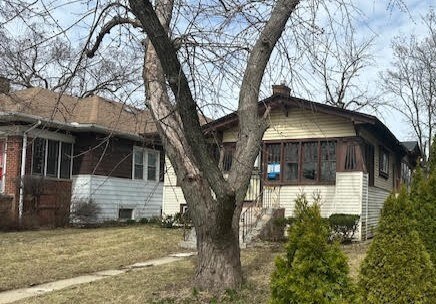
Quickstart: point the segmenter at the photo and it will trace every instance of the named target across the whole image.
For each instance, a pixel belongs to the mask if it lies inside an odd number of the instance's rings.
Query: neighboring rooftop
[[[93,96],[81,99],[64,94],[60,94],[43,88],[30,88],[6,94],[0,94],[0,111],[27,114],[42,118],[49,121],[56,121],[62,123],[68,123],[91,124],[100,126],[114,131],[132,134],[156,133],[156,127],[151,115],[148,111],[138,109],[134,107],[118,102],[108,100],[98,96]]]
[[[400,143],[410,152],[414,151],[418,146],[419,149],[418,142],[416,141],[405,141]]]

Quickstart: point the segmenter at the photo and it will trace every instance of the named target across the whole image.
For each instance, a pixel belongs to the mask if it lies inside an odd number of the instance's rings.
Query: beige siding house
[[[407,149],[399,142],[386,126],[373,116],[290,97],[288,88],[284,86],[274,86],[274,94],[269,98],[259,103],[259,113],[263,113],[266,107],[270,107],[270,125],[263,137],[261,153],[255,165],[251,186],[247,195],[247,205],[253,202],[264,207],[285,207],[285,216],[293,216],[294,202],[298,194],[305,193],[309,198],[313,195],[320,195],[322,203],[321,208],[322,216],[327,217],[333,213],[344,213],[359,214],[361,218],[357,238],[361,240],[372,236],[384,201],[389,194],[400,187],[402,179],[401,161],[408,165],[409,170],[413,166],[417,155],[408,153]],[[206,132],[217,134],[221,141],[223,175],[233,162],[232,151],[238,136],[238,121],[236,112],[205,125]],[[164,184],[163,199],[163,214],[171,214],[183,211],[187,206],[169,161],[165,163],[168,169]]]

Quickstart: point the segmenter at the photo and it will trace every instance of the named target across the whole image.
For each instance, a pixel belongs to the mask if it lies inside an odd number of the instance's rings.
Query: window
[[[389,153],[387,150],[380,146],[379,151],[380,149],[379,158],[379,175],[387,179],[389,178]]]
[[[412,176],[411,170],[407,163],[401,162],[401,181],[408,189],[411,183],[411,174]]]
[[[164,182],[165,172],[165,155],[163,151],[160,151],[159,158],[159,180],[160,182]]]
[[[68,179],[69,178],[71,174],[72,150],[72,144],[62,142],[61,144],[61,148],[60,169],[60,178]]]
[[[58,141],[48,140],[47,143],[47,158],[46,175],[52,177],[57,177],[58,173],[59,153],[59,146],[60,146]]]
[[[267,170],[267,180],[272,181],[278,181],[282,178],[280,177],[281,165],[281,144],[268,144],[266,147]]]
[[[143,150],[137,150],[135,151],[134,152],[134,179],[143,179],[144,169],[144,154]]]
[[[321,168],[320,173],[321,171],[320,180],[323,181],[328,182],[335,181],[336,177],[336,143],[334,142],[321,142]]]
[[[131,220],[133,215],[133,209],[124,208],[120,208],[119,210],[119,214],[118,218],[121,220]]]
[[[302,144],[302,180],[310,181],[314,181],[318,180],[318,142],[308,142]]]
[[[145,179],[149,181],[156,181],[161,180],[159,176],[159,172],[160,172],[159,168],[161,163],[160,162],[159,151],[153,150],[145,149],[134,147],[133,156],[133,160],[132,179]]]
[[[36,138],[33,142],[33,147],[32,168],[32,173],[36,175],[44,175],[45,159],[45,146],[46,140],[41,138]]]
[[[154,152],[149,151],[148,153],[147,170],[147,180],[151,181],[155,181],[156,179],[157,166],[157,162],[158,156],[157,158],[157,153],[153,151]]]
[[[50,177],[67,179],[71,178],[72,153],[73,149],[72,144],[58,141],[40,138],[36,138],[33,140],[32,157],[32,175],[41,175]]]
[[[306,184],[321,183],[334,183],[336,178],[336,141],[305,141],[299,142],[293,141],[289,142],[266,144],[264,150],[265,154],[264,161],[264,165],[266,172],[266,180],[273,183],[293,184],[300,183]]]
[[[222,167],[224,172],[225,172],[229,171],[231,167],[233,162],[233,158],[236,146],[233,144],[227,144],[223,146],[223,156]]]
[[[182,215],[186,213],[187,213],[188,209],[188,207],[186,203],[182,204],[180,204],[180,214],[182,214]]]
[[[298,180],[299,166],[299,155],[300,143],[285,143],[284,146],[284,180],[286,181],[293,182],[297,182]]]
[[[366,143],[364,145],[364,160],[366,169],[366,173],[370,174],[369,175],[369,186],[374,186],[374,147],[372,144]]]
[[[357,153],[356,155],[357,145],[355,144],[349,144],[346,146],[345,165],[344,167],[345,171],[353,171],[357,169]]]

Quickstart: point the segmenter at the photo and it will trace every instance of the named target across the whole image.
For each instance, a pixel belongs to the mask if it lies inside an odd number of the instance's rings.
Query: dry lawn
[[[174,229],[164,229],[147,225],[116,228],[84,229],[61,229],[46,231],[37,231],[6,233],[0,233],[0,291],[5,290],[19,288],[65,278],[70,278],[81,274],[110,269],[116,269],[122,266],[155,258],[179,251],[178,245],[182,238],[182,231]]]
[[[107,279],[48,294],[38,297],[28,299],[20,303],[30,304],[57,303],[82,303],[86,304],[103,303],[152,303],[156,304],[173,303],[185,304],[192,303],[267,303],[270,295],[269,286],[270,276],[274,268],[274,257],[283,253],[283,247],[279,245],[270,245],[262,247],[250,248],[242,251],[242,259],[243,267],[246,278],[246,282],[243,288],[237,292],[229,291],[218,297],[205,292],[199,292],[192,286],[192,277],[194,273],[195,257],[159,267],[153,267],[127,273],[120,276]],[[345,246],[344,250],[350,258],[350,265],[351,275],[355,277],[358,269],[358,262],[364,255],[368,247],[366,243],[362,245],[353,245]]]

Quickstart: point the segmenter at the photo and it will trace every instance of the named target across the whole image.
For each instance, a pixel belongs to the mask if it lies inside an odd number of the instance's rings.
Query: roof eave
[[[135,134],[117,131],[100,125],[94,124],[65,123],[53,120],[49,120],[33,115],[14,112],[0,112],[0,120],[14,122],[18,121],[31,123],[39,121],[43,122],[44,126],[48,127],[57,128],[68,131],[73,132],[81,133],[82,132],[93,132],[106,134],[124,138],[129,139],[135,141],[142,141],[144,137],[138,134]]]

